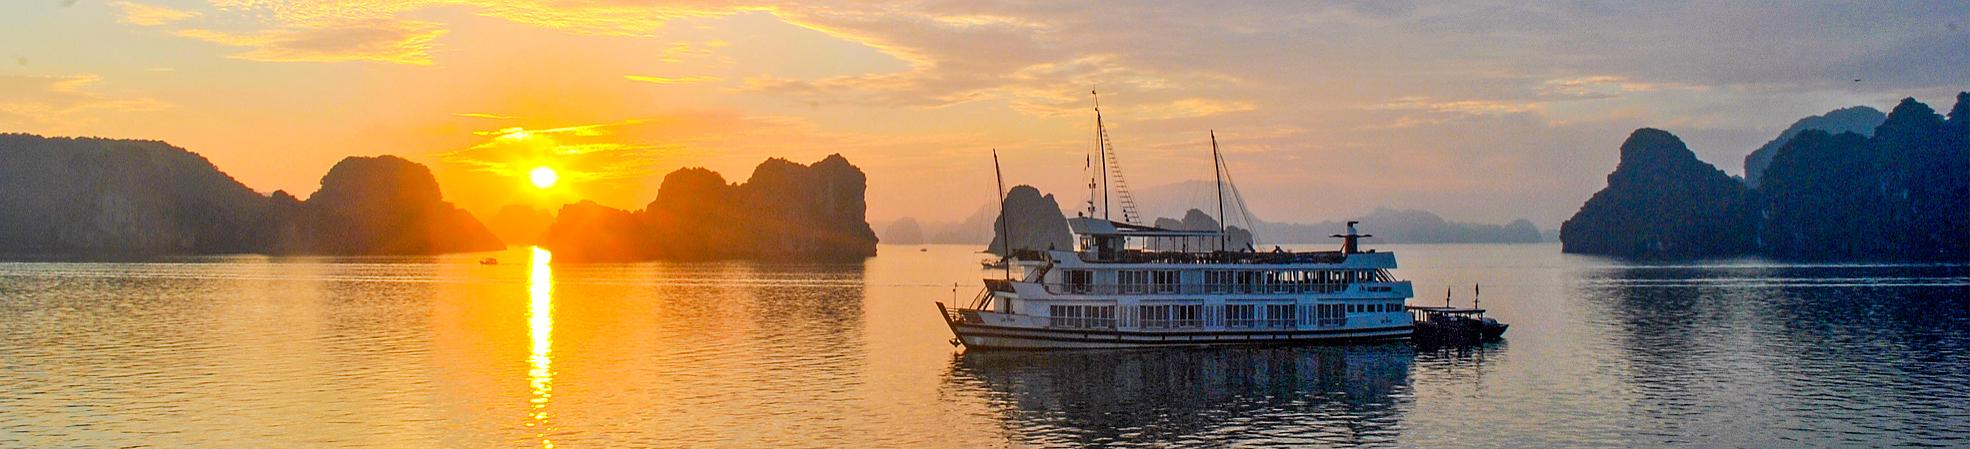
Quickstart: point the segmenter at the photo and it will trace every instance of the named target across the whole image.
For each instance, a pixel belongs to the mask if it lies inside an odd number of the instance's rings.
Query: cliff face
[[[1699,160],[1679,138],[1660,130],[1645,128],[1635,131],[1621,147],[1621,160],[1614,172],[1607,176],[1609,186],[1592,196],[1575,215],[1560,227],[1564,252],[1644,258],[1688,258],[1744,254],[1752,249],[1751,222],[1743,185],[1720,170]]]
[[[1870,254],[1891,254],[1894,249],[1888,240],[1870,235],[1889,229],[1884,205],[1889,193],[1879,188],[1884,181],[1879,170],[1880,158],[1864,148],[1867,139],[1856,133],[1829,134],[1815,129],[1800,134],[1780,149],[1757,196],[1762,200],[1763,213],[1759,231],[1759,243],[1765,252],[1778,257],[1801,258],[1817,255],[1831,257],[1864,257]]]
[[[323,178],[323,187],[307,202],[281,191],[263,197],[228,176],[199,155],[161,142],[86,138],[46,138],[30,135],[0,134],[0,212],[0,253],[137,255],[245,253],[420,254],[497,249],[504,247],[468,214],[442,201],[435,180],[423,166],[394,157],[345,159]]]
[[[301,204],[277,250],[289,253],[368,255],[391,254],[429,254],[503,249],[504,245],[482,224],[468,213],[444,201],[435,179],[425,166],[392,156],[346,158],[337,164],[322,178],[321,188]]]
[[[994,220],[992,239],[988,247],[988,252],[1001,255],[1006,254],[1003,236],[1009,234],[1013,250],[1071,249],[1075,246],[1067,222],[1054,197],[1048,193],[1044,195],[1032,186],[1020,185],[1008,190],[1005,202],[1004,221]],[[1010,224],[1009,232],[1002,232],[1002,224]]]
[[[161,142],[88,138],[49,138],[20,134],[0,134],[0,253],[169,254],[251,252],[264,244],[265,233],[253,232],[254,224],[263,223],[267,200],[225,174],[197,154]]]
[[[1880,111],[1865,105],[1832,110],[1823,115],[1806,117],[1794,122],[1772,140],[1755,150],[1745,157],[1744,164],[1746,185],[1751,188],[1759,187],[1779,148],[1806,130],[1820,130],[1830,134],[1837,134],[1851,132],[1866,136],[1886,120],[1886,116]]]
[[[1864,260],[1970,260],[1970,218],[1963,212],[1970,209],[1970,128],[1963,120],[1970,105],[1970,94],[1960,94],[1949,120],[1914,99],[1903,99],[1870,138],[1855,133],[1804,132],[1777,152],[1764,184],[1754,193],[1762,210],[1758,241],[1765,253],[1784,258]]]
[[[866,221],[866,175],[837,153],[807,167],[778,158],[770,159],[758,166],[745,184],[737,186],[731,195],[744,208],[746,220],[737,221],[746,238],[734,243],[747,249],[750,257],[763,258],[817,259],[859,259],[874,256],[877,239]]]
[[[656,198],[644,210],[632,213],[585,202],[564,208],[541,242],[555,253],[557,260],[591,260],[598,261],[668,259],[688,260],[735,258],[803,260],[855,260],[875,255],[876,235],[866,222],[866,175],[837,154],[809,166],[773,158],[761,164],[745,184],[727,184],[719,174],[698,167],[679,170],[666,175]]]
[[[1961,93],[1947,118],[1912,98],[1903,100],[1868,134],[1805,129],[1777,145],[1757,189],[1736,188],[1712,168],[1694,159],[1675,137],[1651,129],[1638,130],[1623,147],[1623,162],[1609,178],[1609,187],[1593,197],[1561,230],[1565,251],[1635,257],[1712,257],[1753,252],[1786,259],[1970,261],[1970,192],[1970,93]]]

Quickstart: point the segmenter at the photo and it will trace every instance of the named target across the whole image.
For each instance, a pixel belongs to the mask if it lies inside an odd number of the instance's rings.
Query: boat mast
[[[995,147],[992,152],[1000,205],[999,222],[1003,252],[1001,261],[1005,264],[1005,279],[1011,280],[1010,270],[1011,266],[1011,260],[1014,254],[1013,245],[1009,237],[1009,221],[1007,217],[1006,196],[1006,191],[1003,184],[1003,177]]]
[[[1109,163],[1108,146],[1106,142],[1105,128],[1103,123],[1099,106],[1098,91],[1091,90],[1094,100],[1094,110],[1097,114],[1096,141],[1101,158],[1103,162],[1101,174],[1102,219],[1111,220],[1110,215],[1109,186],[1108,169]]]
[[[1097,124],[1097,141],[1103,152],[1104,166],[1103,179],[1104,189],[1103,194],[1104,220],[1110,219],[1107,210],[1109,206],[1109,191],[1113,190],[1119,200],[1124,223],[1138,223],[1141,217],[1140,212],[1131,193],[1128,188],[1126,178],[1121,168],[1117,154],[1105,129],[1105,123],[1100,113],[1097,95],[1096,100]],[[1114,187],[1109,188],[1111,180]]]
[[[1227,228],[1228,220],[1225,215],[1223,189],[1223,178],[1222,162],[1217,143],[1214,130],[1210,130],[1210,135],[1213,153],[1214,171],[1214,186],[1216,193],[1218,213],[1217,217],[1220,224],[1220,231],[1219,235],[1220,245],[1218,250],[1223,251],[1227,250],[1228,242]]]

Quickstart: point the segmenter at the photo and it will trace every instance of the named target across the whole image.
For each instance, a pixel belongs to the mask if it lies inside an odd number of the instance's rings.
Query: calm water
[[[1648,267],[1559,254],[1557,246],[1391,246],[1428,304],[1452,284],[1465,305],[1472,282],[1482,282],[1492,314],[1513,325],[1505,341],[1473,349],[1419,351],[1406,344],[1265,349],[991,353],[954,350],[931,302],[973,296],[981,274],[969,247],[884,247],[880,257],[854,265],[739,264],[543,265],[529,248],[498,253],[501,266],[477,266],[478,255],[400,259],[216,258],[167,263],[0,263],[0,447],[750,447],[1311,446],[1970,446],[1970,268],[1927,266],[1803,266],[1751,261]]]

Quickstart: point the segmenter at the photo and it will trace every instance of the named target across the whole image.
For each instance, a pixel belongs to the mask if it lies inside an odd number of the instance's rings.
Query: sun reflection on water
[[[530,384],[530,419],[529,426],[534,428],[543,448],[554,448],[552,441],[547,437],[549,428],[547,407],[552,396],[552,370],[553,302],[552,298],[553,288],[552,272],[549,264],[552,258],[552,253],[537,246],[533,247],[527,286],[529,290],[528,329],[531,342],[528,377]]]

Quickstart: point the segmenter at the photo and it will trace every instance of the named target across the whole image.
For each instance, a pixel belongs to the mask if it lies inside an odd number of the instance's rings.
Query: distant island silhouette
[[[153,255],[241,253],[290,254],[423,254],[501,249],[505,246],[469,214],[444,201],[433,176],[424,166],[392,156],[346,158],[322,178],[322,186],[305,201],[283,191],[262,196],[230,177],[196,153],[158,141],[48,137],[24,134],[0,134],[0,211],[0,254],[37,255]]]
[[[743,259],[788,260],[858,260],[875,255],[877,239],[866,220],[866,174],[836,153],[808,166],[777,158],[760,163],[745,183],[729,184],[717,173],[701,168],[680,169],[665,176],[656,198],[641,211],[625,211],[586,201],[564,206],[539,239],[540,245],[553,251],[557,260],[600,261]]]
[[[1041,193],[1037,188],[1027,185],[1018,185],[1006,192],[1003,221],[993,217],[991,239],[987,247],[987,252],[999,255],[1006,255],[1007,240],[1001,236],[1009,236],[1010,246],[1014,252],[1023,251],[1043,251],[1053,249],[1070,249],[1075,246],[1066,218],[1053,195]]]
[[[1563,251],[1637,258],[1682,259],[1756,254],[1789,259],[1957,261],[1970,260],[1970,164],[1970,92],[1959,93],[1947,118],[1912,98],[1903,99],[1867,136],[1848,129],[1854,121],[1871,121],[1866,111],[1837,110],[1826,116],[1853,115],[1853,120],[1802,120],[1780,135],[1755,188],[1697,159],[1682,141],[1669,133],[1647,128],[1635,131],[1621,147],[1621,162],[1608,177],[1608,186],[1591,198],[1561,227]],[[1747,170],[1755,170],[1756,153],[1747,159]]]
[[[1345,227],[1345,221],[1361,221],[1374,230],[1376,243],[1535,243],[1547,240],[1543,232],[1529,220],[1519,219],[1503,225],[1449,221],[1429,211],[1381,207],[1367,214],[1344,220],[1330,220],[1313,223],[1283,223],[1255,219],[1255,233],[1236,223],[1226,227],[1233,235],[1231,248],[1242,248],[1254,239],[1267,244],[1323,244],[1337,241],[1327,236]],[[915,244],[985,244],[996,241],[996,206],[988,203],[962,222],[926,222],[907,216],[886,223],[878,235],[884,243],[908,245]],[[1013,211],[1016,248],[1043,249],[1050,243],[1062,248],[1061,242],[1066,241],[1064,212],[1047,213],[1044,204],[1033,204],[1052,197],[1022,185],[1009,191],[1008,208]],[[1214,229],[1218,226],[1212,214],[1196,208],[1182,210],[1182,218],[1160,217],[1150,223],[1156,226],[1177,229]],[[1048,232],[1056,226],[1063,236],[1047,237],[1029,234],[1033,232]],[[1048,224],[1053,216],[1063,217],[1057,225]],[[998,243],[989,243],[988,251],[997,252]]]

